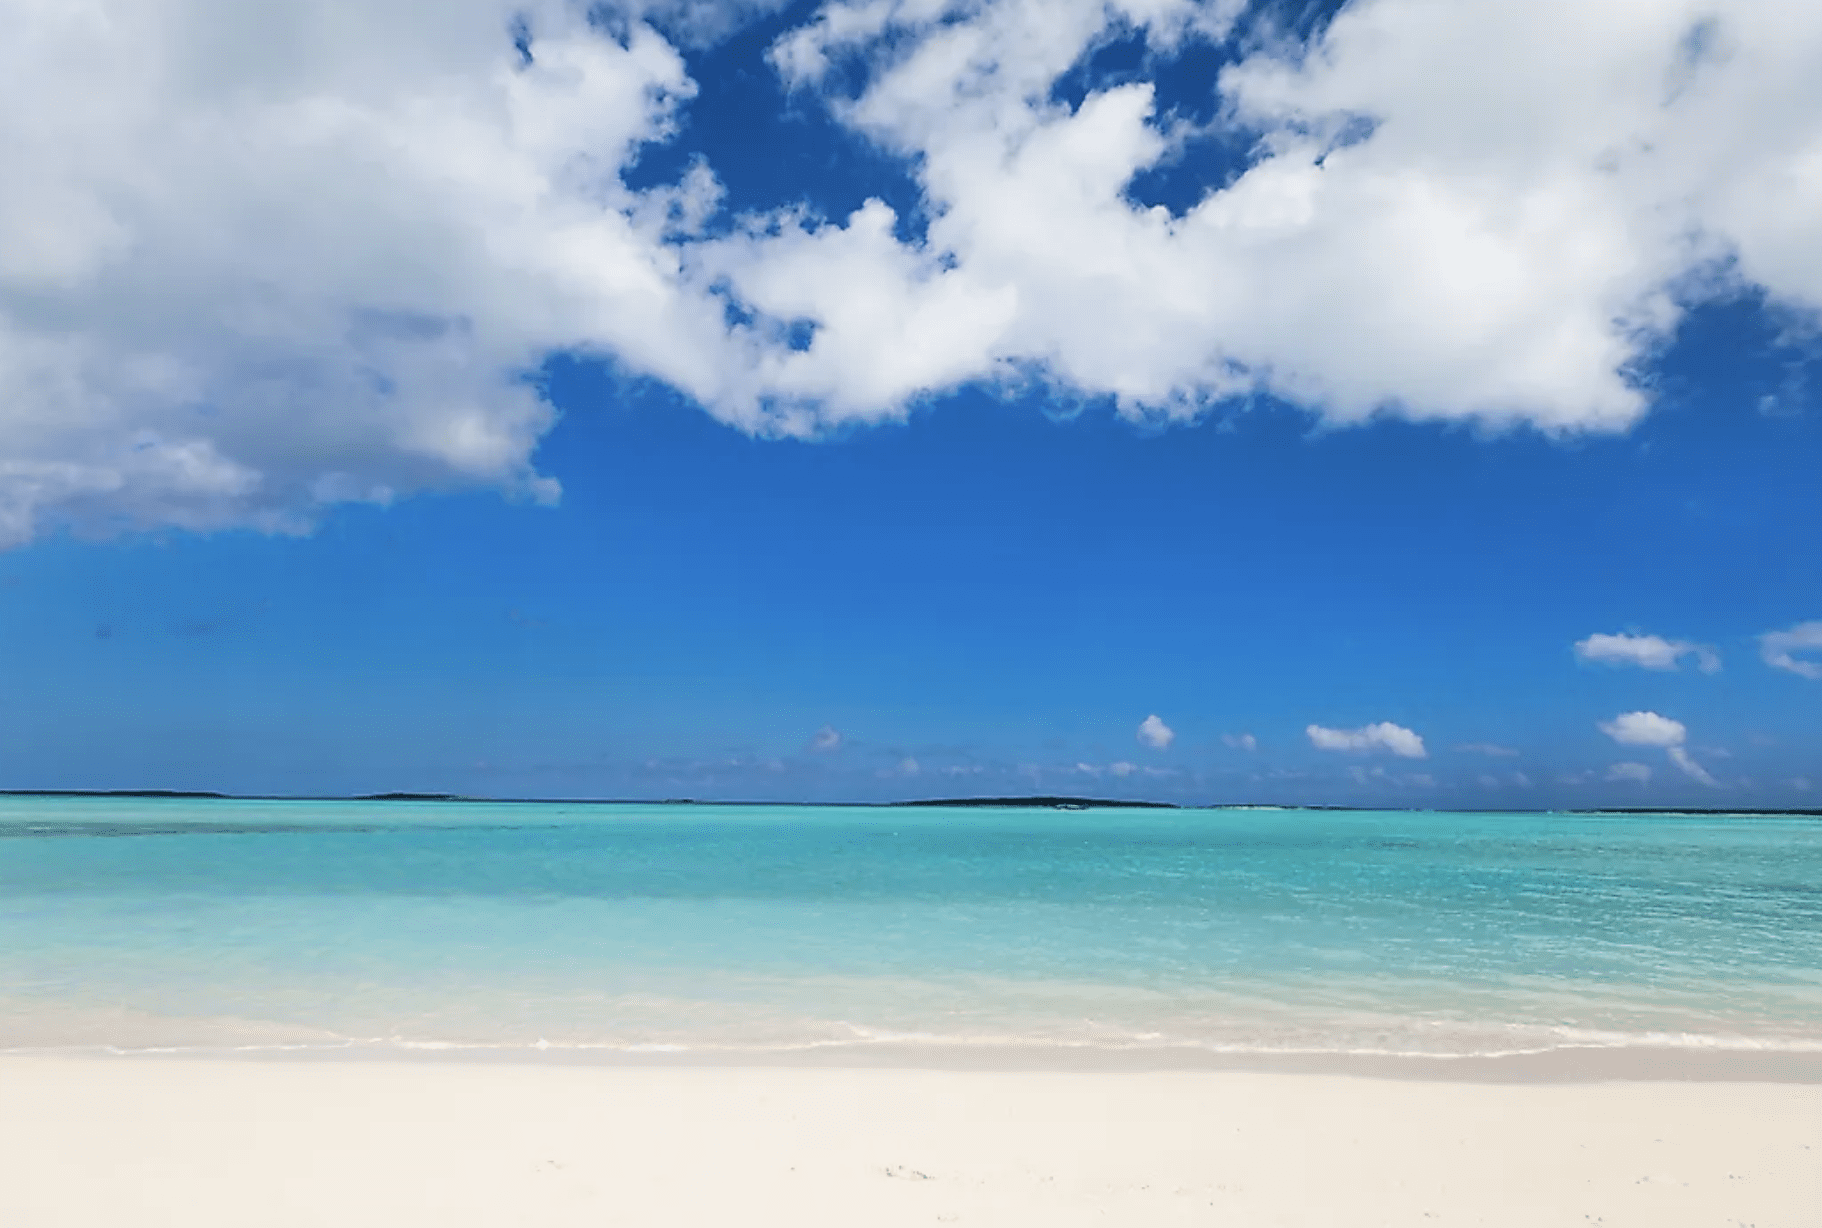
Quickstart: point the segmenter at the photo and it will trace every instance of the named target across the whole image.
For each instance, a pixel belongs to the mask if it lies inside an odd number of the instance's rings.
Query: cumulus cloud
[[[1256,738],[1251,732],[1237,734],[1222,734],[1222,742],[1230,748],[1250,752],[1256,751],[1258,743]]]
[[[1652,775],[1652,769],[1647,765],[1635,762],[1621,762],[1611,765],[1607,770],[1606,779],[1611,782],[1627,781],[1642,784],[1648,782]]]
[[[531,459],[555,414],[526,378],[554,349],[606,353],[689,388],[689,367],[725,339],[722,309],[686,288],[667,237],[713,200],[714,182],[702,175],[642,195],[626,191],[618,174],[644,144],[665,138],[694,88],[675,49],[636,20],[613,34],[561,0],[278,0],[254,8],[228,0],[102,0],[74,6],[0,0],[0,149],[11,185],[0,203],[0,546],[28,539],[46,518],[90,531],[164,525],[304,530],[328,503],[388,501],[427,488],[490,486],[542,502],[559,494]],[[514,20],[522,20],[530,61],[514,47]]]
[[[1719,787],[1720,783],[1687,752],[1687,729],[1682,723],[1650,711],[1637,711],[1619,715],[1611,721],[1598,723],[1599,730],[1623,745],[1658,747],[1665,749],[1668,759],[1687,776],[1711,787]]]
[[[1313,746],[1321,750],[1355,752],[1389,751],[1396,756],[1408,758],[1426,758],[1427,754],[1422,738],[1411,730],[1390,722],[1380,722],[1352,730],[1332,729],[1313,724],[1307,726],[1306,733]]]
[[[1581,660],[1616,665],[1633,665],[1650,670],[1671,671],[1678,669],[1680,660],[1685,656],[1693,657],[1698,668],[1705,673],[1716,673],[1721,667],[1720,657],[1712,648],[1682,640],[1669,640],[1653,635],[1596,633],[1574,644],[1575,655]]]
[[[1563,432],[1624,430],[1648,408],[1636,371],[1695,299],[1750,284],[1797,313],[1822,305],[1822,7],[1800,0],[1594,5],[1571,0],[1363,0],[1343,8],[1313,46],[1267,37],[1212,82],[1208,125],[1164,113],[1145,78],[1095,88],[1073,106],[1054,88],[1092,49],[1130,33],[1158,57],[1232,29],[1240,0],[835,0],[777,39],[770,61],[800,99],[911,167],[928,231],[908,239],[878,199],[835,221],[792,207],[728,222],[712,165],[636,192],[620,176],[646,145],[671,139],[695,90],[680,53],[641,16],[659,13],[685,42],[712,39],[772,0],[721,6],[690,0],[590,9],[579,0],[93,0],[79,5],[0,0],[0,153],[10,173],[0,204],[0,546],[58,525],[93,533],[156,526],[306,531],[326,506],[471,485],[547,502],[560,493],[533,461],[555,415],[530,378],[552,352],[596,357],[672,385],[725,422],[759,435],[815,437],[844,424],[899,419],[918,398],[972,381],[1108,398],[1133,419],[1187,420],[1226,398],[1266,391],[1342,425],[1386,414]],[[1252,146],[1251,164],[1177,214],[1133,199],[1134,176],[1167,164],[1203,135]],[[1806,675],[1820,667],[1772,644],[1766,659]]]
[[[1124,761],[1118,761],[1109,765],[1108,771],[1118,778],[1124,778],[1138,770],[1135,764]]]
[[[1569,430],[1623,430],[1646,409],[1646,394],[1627,372],[1673,329],[1687,298],[1711,291],[1720,264],[1804,309],[1822,300],[1822,176],[1815,171],[1822,132],[1822,14],[1799,0],[1742,0],[1718,14],[1683,3],[1591,7],[1568,0],[1515,5],[1499,0],[1371,0],[1343,8],[1313,47],[1272,40],[1218,77],[1221,130],[1258,133],[1256,163],[1178,216],[1130,199],[1133,176],[1173,158],[1193,131],[1159,114],[1152,84],[1134,80],[1092,92],[1073,108],[1055,101],[1051,86],[1112,30],[1136,30],[1165,55],[1196,26],[1219,33],[1241,6],[1169,0],[844,0],[778,42],[772,58],[784,77],[807,93],[860,71],[865,87],[830,103],[837,117],[886,147],[913,156],[932,222],[925,242],[902,244],[867,210],[845,225],[796,229],[726,252],[725,272],[775,312],[806,311],[831,321],[830,350],[793,359],[802,389],[882,347],[862,334],[915,336],[910,352],[853,390],[844,412],[866,414],[905,392],[1030,365],[1071,388],[1112,397],[1132,416],[1186,418],[1222,396],[1263,389],[1315,407],[1331,422],[1355,422],[1379,413]],[[836,279],[852,268],[865,278],[898,276],[897,311],[813,312],[818,298],[866,307],[874,294]],[[939,333],[937,303],[966,309],[966,328]],[[776,283],[769,250],[788,251],[802,276]]]
[[[1662,747],[1681,746],[1686,739],[1687,729],[1682,723],[1649,711],[1636,711],[1616,716],[1612,721],[1598,722],[1598,728],[1615,741],[1627,745]]]
[[[1479,754],[1490,757],[1501,758],[1517,757],[1519,753],[1517,749],[1490,743],[1470,743],[1457,745],[1454,749],[1459,752]]]
[[[812,750],[825,753],[838,750],[843,742],[843,735],[831,725],[825,724],[813,735],[809,745]]]
[[[1155,714],[1151,714],[1139,726],[1136,735],[1137,739],[1143,744],[1154,749],[1161,750],[1168,748],[1174,740],[1176,733]]]
[[[1809,659],[1798,654],[1822,653],[1822,620],[1801,623],[1782,631],[1768,632],[1760,636],[1761,654],[1766,664],[1812,680],[1822,680],[1822,660]]]

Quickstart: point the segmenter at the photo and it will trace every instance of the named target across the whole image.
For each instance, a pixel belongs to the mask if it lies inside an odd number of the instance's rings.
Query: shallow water
[[[0,798],[0,1047],[320,1045],[769,1049],[895,1042],[1466,1054],[1625,1044],[1822,1051],[1822,821],[1770,816],[1617,816],[1310,811],[1031,810],[268,801]]]

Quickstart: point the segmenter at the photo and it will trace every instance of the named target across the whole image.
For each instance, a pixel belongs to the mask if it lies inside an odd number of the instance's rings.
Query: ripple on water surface
[[[1822,1037],[1822,822],[1774,816],[1565,815],[1302,811],[996,810],[270,801],[0,798],[0,1044],[348,1044],[768,1048],[913,1042],[1467,1053],[1628,1044],[1816,1049]]]

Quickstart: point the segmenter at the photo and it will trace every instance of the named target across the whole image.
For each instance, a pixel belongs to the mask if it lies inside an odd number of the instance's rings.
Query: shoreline
[[[1822,1051],[1708,1048],[1693,1046],[1567,1046],[1535,1052],[1466,1055],[1315,1051],[1230,1051],[1195,1048],[871,1043],[813,1045],[791,1048],[630,1048],[576,1045],[427,1045],[356,1041],[344,1043],[122,1048],[105,1044],[0,1048],[0,1064],[40,1059],[155,1064],[170,1062],[456,1066],[649,1070],[905,1071],[970,1074],[1161,1075],[1290,1075],[1427,1083],[1564,1086],[1622,1083],[1706,1084],[1719,1083],[1822,1086]]]

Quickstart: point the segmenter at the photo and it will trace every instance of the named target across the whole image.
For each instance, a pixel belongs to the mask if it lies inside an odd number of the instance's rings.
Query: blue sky
[[[192,89],[113,99],[118,142],[95,149],[19,122],[44,205],[0,236],[0,610],[0,786],[338,794],[399,789],[500,795],[852,800],[1014,793],[1455,807],[1615,805],[1817,806],[1822,795],[1822,428],[1816,327],[1822,272],[1822,180],[1803,177],[1822,140],[1822,96],[1807,84],[1767,123],[1753,82],[1822,65],[1822,23],[1765,0],[1720,23],[1666,3],[1656,22],[1597,23],[1567,52],[1537,15],[1536,54],[1562,54],[1562,93],[1643,63],[1637,105],[1593,101],[1569,124],[1555,101],[1501,92],[1533,67],[1507,8],[1470,3],[1444,17],[1409,0],[1326,9],[1008,2],[575,11],[462,3],[419,52],[373,49],[424,27],[415,6],[293,2],[299,64],[218,70],[185,57],[210,6],[198,0],[122,54],[198,75]],[[180,143],[123,153],[137,114],[178,114],[250,91],[265,144],[219,169]],[[1418,87],[1397,66],[1443,53],[1477,69]],[[70,43],[60,79],[103,73],[108,49]],[[365,49],[310,33],[373,22]],[[134,192],[163,175],[191,198]]]

